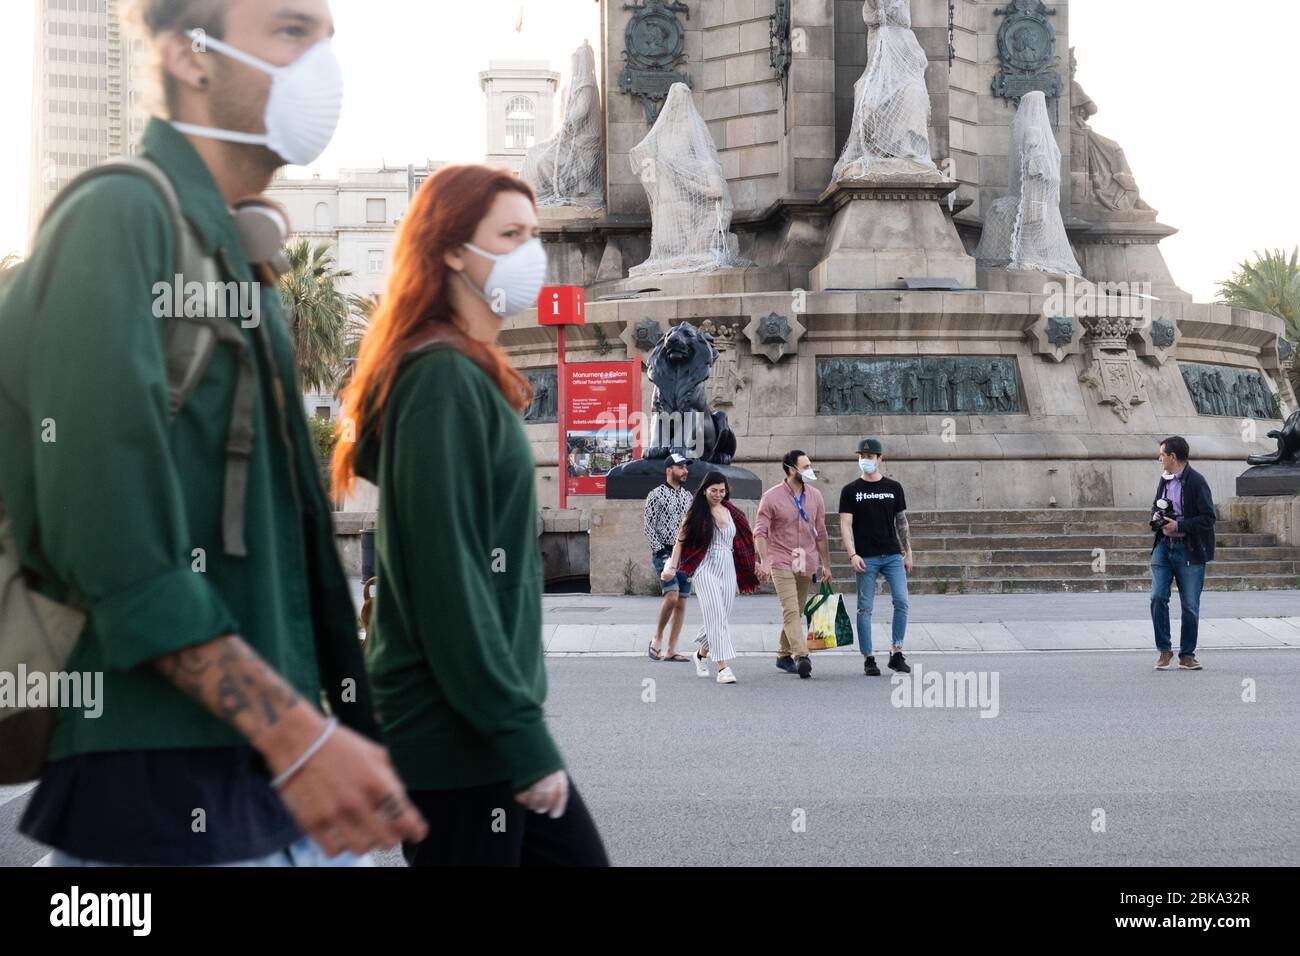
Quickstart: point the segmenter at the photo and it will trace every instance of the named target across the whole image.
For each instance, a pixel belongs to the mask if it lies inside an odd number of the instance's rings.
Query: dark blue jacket
[[[1183,517],[1178,520],[1178,530],[1187,534],[1184,540],[1190,564],[1204,564],[1215,559],[1215,538],[1214,529],[1216,514],[1209,485],[1205,478],[1188,464],[1184,468],[1182,479],[1183,491],[1182,503]],[[1162,498],[1167,498],[1166,489],[1168,482],[1162,477],[1158,483],[1152,506],[1152,514],[1157,510],[1155,502]],[[1162,531],[1155,533],[1151,552],[1165,536]]]

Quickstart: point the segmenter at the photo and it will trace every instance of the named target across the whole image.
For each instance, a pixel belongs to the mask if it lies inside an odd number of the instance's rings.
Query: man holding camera
[[[1205,478],[1188,464],[1190,452],[1187,440],[1173,435],[1161,442],[1159,456],[1163,471],[1157,487],[1150,525],[1155,535],[1151,559],[1152,578],[1151,613],[1159,656],[1155,669],[1168,670],[1173,660],[1169,613],[1172,580],[1177,580],[1182,615],[1178,669],[1199,670],[1203,668],[1195,656],[1199,618],[1199,606],[1207,562],[1214,560],[1215,544],[1214,526],[1216,517],[1210,489]]]

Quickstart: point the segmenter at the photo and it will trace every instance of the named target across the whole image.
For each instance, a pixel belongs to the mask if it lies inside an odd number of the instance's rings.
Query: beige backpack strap
[[[216,308],[211,292],[222,279],[215,258],[205,255],[193,230],[184,216],[178,196],[169,178],[155,163],[140,157],[126,157],[102,164],[80,174],[56,198],[45,215],[47,219],[59,204],[87,181],[107,175],[134,174],[149,180],[166,202],[176,242],[175,281],[201,283],[206,295],[203,316],[173,315],[164,319],[163,344],[169,393],[168,412],[173,420],[190,398],[206,370],[218,343],[233,348],[240,364],[227,437],[223,511],[223,552],[234,556],[245,557],[245,509],[249,464],[252,455],[257,387],[257,371],[251,351],[237,327]]]

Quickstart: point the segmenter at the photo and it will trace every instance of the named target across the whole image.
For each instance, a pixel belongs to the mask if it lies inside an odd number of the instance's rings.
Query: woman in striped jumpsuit
[[[750,593],[758,589],[759,582],[754,555],[752,533],[743,512],[730,503],[729,488],[721,472],[710,472],[701,483],[681,524],[673,554],[660,575],[666,580],[679,569],[692,577],[692,586],[700,601],[704,623],[698,643],[702,645],[694,656],[698,676],[707,677],[709,672],[702,653],[707,653],[718,665],[717,682],[721,684],[735,683],[736,679],[729,662],[736,654],[729,627],[729,618],[737,592]]]

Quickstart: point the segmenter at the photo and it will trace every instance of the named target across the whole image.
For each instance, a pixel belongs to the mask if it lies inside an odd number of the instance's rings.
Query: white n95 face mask
[[[273,79],[264,114],[265,134],[197,126],[192,124],[172,122],[181,133],[232,142],[266,146],[291,165],[307,165],[319,157],[330,141],[337,127],[343,100],[342,71],[328,39],[321,41],[288,66],[277,67],[197,30],[190,30],[186,35],[196,42],[271,75]]]
[[[547,265],[547,258],[541,239],[531,239],[509,253],[498,255],[487,252],[469,243],[464,243],[464,247],[495,262],[483,290],[479,290],[465,272],[461,273],[468,285],[502,318],[510,317],[536,305],[537,298],[544,284]]]

